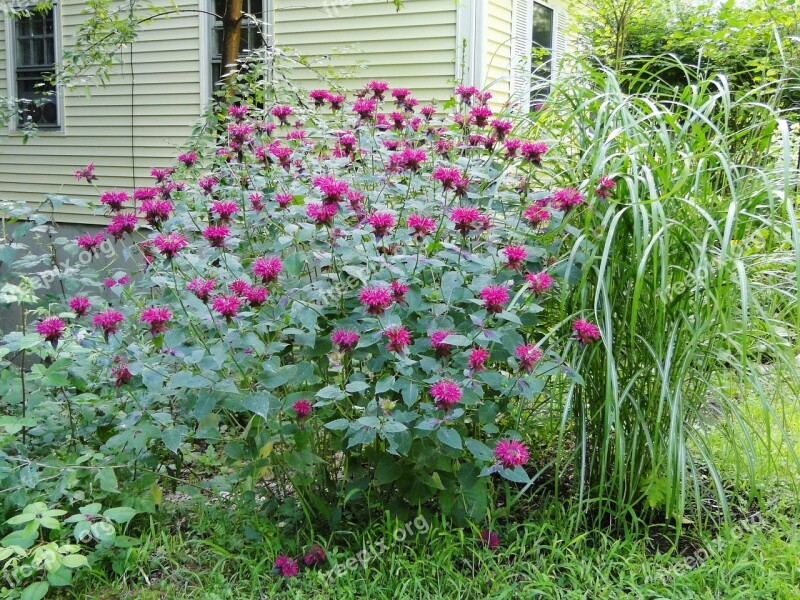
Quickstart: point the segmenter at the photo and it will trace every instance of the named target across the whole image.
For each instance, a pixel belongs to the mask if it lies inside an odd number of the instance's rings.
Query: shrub
[[[81,236],[69,245],[72,251],[97,254],[104,238],[122,246],[134,240],[140,272],[105,279],[113,301],[98,294],[103,276],[85,278],[41,315],[36,334],[6,336],[6,352],[36,351],[50,366],[69,373],[50,393],[65,403],[71,428],[61,443],[100,435],[103,452],[124,456],[136,473],[149,472],[138,485],[142,488],[163,472],[180,479],[185,458],[219,451],[232,466],[247,465],[234,476],[251,488],[269,478],[265,489],[281,498],[291,490],[309,515],[337,518],[345,505],[364,500],[401,510],[436,500],[444,513],[462,521],[484,519],[498,480],[527,489],[528,433],[535,429],[548,376],[575,376],[558,357],[565,345],[590,345],[590,338],[573,341],[570,322],[564,323],[551,298],[564,270],[558,258],[568,223],[585,210],[586,196],[565,179],[563,190],[547,174],[547,144],[519,141],[508,134],[513,123],[491,113],[488,94],[461,86],[450,115],[422,108],[408,91],[373,81],[349,103],[328,90],[312,92],[313,107],[273,100],[257,107],[234,101],[214,129],[220,133],[211,152],[199,146],[179,156],[175,167],[153,169],[154,184],[126,193],[103,189],[100,209],[112,219],[104,234]],[[28,436],[52,436],[51,430],[30,428]],[[231,483],[221,478],[211,484],[228,489]]]

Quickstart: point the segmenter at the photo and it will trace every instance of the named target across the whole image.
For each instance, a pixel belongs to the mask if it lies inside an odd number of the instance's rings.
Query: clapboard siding
[[[455,44],[457,3],[453,0],[406,0],[399,14],[390,1],[357,0],[326,11],[324,7],[338,4],[321,0],[274,0],[274,32],[276,45],[293,49],[312,63],[324,68],[332,67],[340,73],[339,83],[347,89],[354,89],[373,79],[387,80],[392,86],[410,88],[420,101],[437,100],[440,104],[451,95],[455,77],[456,51]],[[319,87],[312,70],[299,67],[292,70],[292,79],[306,87]],[[353,68],[355,63],[363,64],[364,68]]]
[[[512,32],[512,0],[489,0],[488,17],[486,25],[486,69],[484,85],[492,92],[494,106],[499,107],[505,104],[509,99],[510,91],[511,42]]]
[[[73,172],[91,162],[95,163],[99,187],[131,189],[134,184],[143,185],[150,183],[149,170],[152,166],[164,166],[172,163],[178,146],[188,138],[200,115],[199,43],[198,14],[185,12],[156,22],[142,29],[139,40],[133,45],[134,96],[131,96],[131,66],[129,49],[123,53],[123,65],[105,88],[93,88],[88,99],[82,88],[67,92],[64,101],[64,128],[62,133],[42,133],[25,144],[19,134],[0,133],[0,198],[25,200],[38,204],[48,192],[94,198],[93,187],[75,180]],[[80,13],[85,3],[72,0],[61,0],[62,42],[66,50],[84,18]],[[5,54],[5,20],[0,18],[0,95],[5,94],[7,86],[7,60]],[[70,207],[56,213],[56,218],[65,221],[98,222],[84,210]],[[198,8],[197,0],[176,0],[177,7]],[[172,3],[167,0],[160,0],[155,3],[168,8]]]

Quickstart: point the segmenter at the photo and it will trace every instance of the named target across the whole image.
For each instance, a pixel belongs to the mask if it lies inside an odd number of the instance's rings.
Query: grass
[[[747,429],[729,428],[720,420],[707,436],[710,451],[726,481],[736,481],[753,461],[756,477],[764,477],[761,509],[743,494],[731,521],[720,528],[686,529],[676,542],[673,526],[648,524],[634,516],[619,531],[582,529],[574,504],[545,497],[517,511],[510,520],[494,524],[501,537],[500,547],[494,552],[478,543],[478,531],[459,529],[432,517],[403,542],[392,543],[392,535],[401,524],[389,519],[323,536],[311,534],[292,512],[268,513],[264,506],[242,500],[209,504],[202,497],[165,504],[158,513],[134,521],[138,543],[110,569],[107,562],[81,574],[73,588],[61,591],[57,598],[221,599],[226,598],[312,599],[437,599],[620,598],[643,599],[670,598],[748,598],[800,599],[800,497],[793,482],[797,479],[795,465],[783,436],[772,437],[756,426],[758,420],[744,419]],[[300,571],[300,577],[285,580],[271,573],[273,561],[280,552],[298,556],[313,543],[320,543],[329,555],[324,569]],[[766,389],[734,398],[742,414],[762,410],[761,395],[786,395],[785,382],[773,375],[764,378]],[[800,405],[788,402],[781,419],[790,440],[800,435]],[[357,554],[384,541],[386,550],[349,570]],[[744,458],[740,448],[746,442],[751,445]],[[735,384],[727,392],[739,393]]]
[[[284,580],[270,573],[275,554],[291,545],[278,542],[288,537],[281,527],[256,513],[242,510],[232,512],[228,506],[173,506],[158,519],[132,555],[123,577],[112,579],[98,572],[89,573],[64,598],[235,598],[378,599],[581,598],[796,598],[800,592],[800,535],[791,513],[796,506],[780,506],[765,512],[760,523],[739,522],[718,534],[681,542],[677,549],[655,530],[620,538],[601,532],[565,536],[568,512],[554,503],[531,516],[530,522],[500,528],[502,545],[495,553],[478,545],[472,532],[448,528],[444,523],[433,523],[428,533],[392,547],[369,562],[366,570],[358,567],[327,583],[321,575],[326,571],[302,572],[300,577]],[[327,545],[331,564],[344,564],[358,549],[388,538],[395,527],[388,521],[381,526],[353,535],[349,546]],[[191,529],[181,531],[181,524],[191,523]]]

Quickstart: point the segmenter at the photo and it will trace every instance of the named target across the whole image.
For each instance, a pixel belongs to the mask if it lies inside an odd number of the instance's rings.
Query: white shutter
[[[561,71],[562,66],[561,64],[567,52],[567,19],[568,17],[566,9],[555,9],[554,15],[553,64],[553,73],[556,77]]]
[[[532,13],[530,0],[513,0],[512,13],[511,66],[511,88],[512,102],[520,102],[522,106],[527,107],[529,93],[531,70],[532,26]]]

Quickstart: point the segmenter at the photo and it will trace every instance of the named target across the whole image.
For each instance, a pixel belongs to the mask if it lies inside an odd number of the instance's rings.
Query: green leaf
[[[117,507],[106,510],[103,514],[104,517],[120,524],[128,523],[139,511],[133,508],[124,506],[122,507]]]
[[[462,449],[462,441],[458,432],[454,429],[447,427],[443,427],[437,430],[437,439],[444,444],[455,449]]]
[[[100,484],[101,490],[113,493],[118,493],[119,491],[117,478],[113,468],[105,467],[99,470],[97,477]]]
[[[370,386],[366,382],[360,381],[355,381],[347,384],[345,390],[350,393],[358,393],[367,390]]]
[[[72,584],[72,574],[69,567],[66,564],[68,559],[72,557],[63,557],[60,568],[47,573],[47,580],[52,586],[59,587],[65,587]],[[85,560],[85,557],[78,555]]]
[[[243,407],[262,417],[265,421],[269,420],[269,416],[271,409],[277,405],[277,399],[272,395],[264,392],[254,393],[243,398],[242,403]]]
[[[349,427],[350,423],[347,419],[339,419],[329,422],[324,425],[325,428],[334,431],[340,431],[345,430]]]
[[[180,428],[174,427],[163,432],[162,437],[163,444],[171,451],[177,454],[183,439],[183,433]]]
[[[35,582],[25,588],[20,596],[20,600],[40,600],[45,597],[49,590],[50,585],[46,582]]]
[[[315,396],[323,399],[327,399],[340,400],[346,398],[346,393],[337,386],[330,385],[318,391]]]
[[[485,461],[493,459],[494,455],[493,450],[481,442],[472,438],[468,438],[465,442],[466,447],[473,455],[477,459],[481,461]]]
[[[517,466],[512,469],[502,468],[502,466],[499,470],[500,475],[504,478],[510,481],[518,483],[529,483],[530,479],[528,475],[522,467]]]

